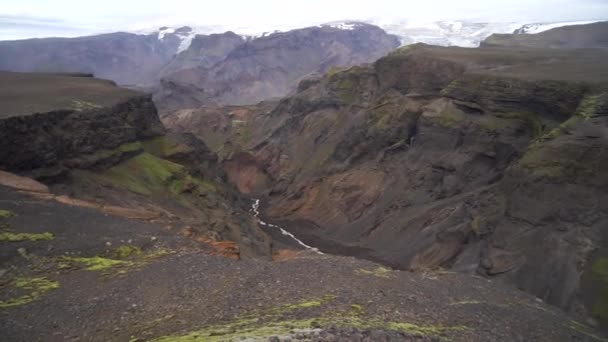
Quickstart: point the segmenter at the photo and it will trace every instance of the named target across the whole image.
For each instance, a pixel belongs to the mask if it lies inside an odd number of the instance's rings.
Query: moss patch
[[[355,271],[357,274],[372,275],[378,277],[389,278],[392,271],[390,269],[382,267],[378,267],[376,268],[371,270],[365,269],[358,269]]]
[[[73,268],[75,265],[80,264],[84,265],[85,269],[91,271],[101,271],[109,269],[115,267],[126,267],[134,265],[133,263],[128,261],[111,259],[97,256],[93,257],[80,257],[60,256],[59,259],[59,269]]]
[[[54,235],[48,232],[40,233],[17,233],[5,232],[0,234],[0,241],[18,242],[25,241],[46,241],[54,239]]]
[[[49,280],[43,277],[33,278],[20,277],[14,279],[9,285],[18,290],[27,292],[27,294],[14,298],[2,301],[0,301],[0,308],[7,308],[27,304],[36,300],[53,290],[59,288],[59,282]]]
[[[142,254],[143,252],[141,248],[133,246],[124,245],[119,247],[114,250],[114,255],[116,259],[126,259],[133,256],[138,256]]]
[[[162,136],[152,139],[143,141],[142,144],[144,151],[161,158],[164,158],[181,152],[185,152],[191,149],[185,145],[170,141],[166,137]]]
[[[109,276],[119,274],[124,274],[132,270],[145,265],[157,259],[174,253],[175,252],[162,248],[156,249],[145,254],[140,248],[132,246],[122,246],[109,253],[112,257],[99,256],[85,257],[62,256],[56,257],[57,265],[60,270],[83,268],[88,271],[101,271],[104,275]]]
[[[154,341],[161,342],[206,341],[211,342],[241,340],[241,339],[266,341],[268,337],[289,335],[295,329],[304,329],[334,327],[355,328],[361,330],[381,329],[390,330],[412,335],[421,336],[441,337],[452,331],[466,330],[467,328],[462,326],[446,327],[439,325],[421,325],[409,322],[388,322],[380,318],[363,318],[364,313],[361,305],[353,304],[347,312],[327,312],[323,315],[318,317],[304,318],[292,320],[285,317],[285,309],[288,308],[292,311],[321,306],[333,298],[333,296],[326,296],[321,299],[314,299],[280,307],[269,311],[236,319],[232,321],[221,324],[210,325],[195,331],[181,335],[166,336],[155,339]]]
[[[0,210],[0,219],[4,219],[12,217],[16,215],[12,212],[8,210]]]
[[[155,192],[161,192],[175,180],[182,177],[186,173],[183,166],[157,157],[149,153],[142,153],[102,173],[102,177],[114,184],[140,194],[146,195],[150,195]]]

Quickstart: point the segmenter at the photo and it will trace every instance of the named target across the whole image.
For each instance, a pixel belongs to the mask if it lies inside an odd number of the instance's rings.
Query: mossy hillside
[[[557,127],[542,135],[537,141],[541,142],[554,139],[564,134],[568,134],[580,123],[590,119],[596,115],[599,109],[599,107],[603,105],[603,100],[606,96],[606,94],[601,94],[597,95],[586,95],[581,101],[574,115],[570,118],[562,123]]]
[[[160,158],[166,158],[173,155],[184,152],[188,152],[191,148],[186,145],[171,141],[164,136],[160,136],[153,139],[145,140],[141,142],[144,151]]]
[[[311,308],[323,311],[325,305],[334,300],[334,296],[329,295],[322,298],[309,300],[283,306],[263,312],[238,318],[222,324],[210,325],[189,333],[161,337],[152,341],[161,342],[207,341],[211,342],[240,340],[245,339],[251,341],[266,341],[269,337],[290,335],[294,330],[301,330],[332,327],[349,328],[355,328],[361,330],[368,330],[375,329],[390,330],[416,336],[441,338],[446,336],[451,332],[468,330],[463,326],[448,327],[439,325],[427,325],[408,322],[392,322],[378,317],[366,316],[364,306],[359,304],[352,304],[343,309],[326,310],[323,314],[306,318],[290,319],[289,313],[297,313],[299,318],[315,312],[307,311]]]
[[[17,277],[10,282],[8,286],[13,289],[24,294],[14,298],[0,301],[0,308],[8,308],[27,304],[39,299],[47,293],[60,287],[59,282],[53,281],[43,277],[36,277],[32,278],[24,277]]]
[[[136,154],[142,151],[142,146],[140,141],[123,144],[114,149],[106,149],[100,150],[88,155],[83,155],[78,158],[78,166],[86,168],[95,165],[101,164],[107,161],[111,164],[115,163],[126,158],[130,155]]]
[[[163,194],[168,194],[178,195],[184,192],[198,191],[202,193],[216,191],[217,189],[213,183],[190,175],[184,166],[158,157],[148,152],[144,152],[111,168],[100,173],[98,177],[103,181],[118,187],[127,189],[133,192],[144,195]]]
[[[361,88],[361,82],[363,82],[363,75],[367,69],[355,66],[345,70],[338,70],[332,73],[328,73],[326,77],[329,83],[329,89],[336,93],[341,102],[348,105],[356,103],[360,96]]]

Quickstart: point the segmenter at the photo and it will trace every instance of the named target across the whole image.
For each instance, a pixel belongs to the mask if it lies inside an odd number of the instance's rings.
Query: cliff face
[[[608,22],[600,22],[592,24],[568,26],[549,30],[538,34],[493,34],[480,44],[486,46],[518,48],[526,47],[531,48],[608,48],[608,39],[605,35],[606,29]]]
[[[239,149],[249,151],[255,161],[246,165],[258,165],[257,173],[226,167],[233,179],[260,180],[258,184],[242,186],[241,190],[266,194],[266,216],[281,223],[305,241],[325,250],[362,256],[400,268],[416,270],[442,268],[499,278],[564,309],[582,312],[583,280],[597,261],[592,251],[606,248],[601,232],[608,222],[608,180],[604,174],[608,151],[606,105],[605,51],[565,51],[441,48],[418,45],[399,49],[368,67],[355,67],[301,83],[298,94],[281,100],[273,110],[250,110],[252,115],[222,131],[233,136],[247,130],[249,138]],[[226,164],[247,162],[241,153],[228,154]],[[164,119],[170,127],[183,127],[168,117]],[[601,293],[594,292],[594,298],[604,301]],[[595,289],[605,283],[595,278]]]
[[[334,66],[349,66],[373,61],[399,46],[399,41],[376,26],[354,23],[352,29],[347,30],[329,26],[313,27],[272,34],[268,36],[254,39],[238,45],[221,61],[212,66],[200,64],[194,68],[180,70],[172,74],[165,75],[160,87],[155,93],[155,101],[163,113],[175,109],[193,107],[197,104],[248,104],[271,98],[284,96],[295,90],[299,81],[309,74],[317,72],[324,73]],[[197,55],[197,44],[180,55]],[[193,97],[191,93],[196,94],[196,101],[190,101]]]
[[[110,79],[120,84],[144,84],[152,82],[159,71],[165,64],[169,62],[177,51],[181,41],[175,34],[168,34],[160,40],[158,34],[143,35],[121,32],[74,38],[47,38],[0,42],[0,70],[7,70],[21,72],[85,72],[92,73],[101,78]]]
[[[158,213],[159,220],[165,220],[177,229],[176,234],[184,234],[203,241],[229,240],[237,243],[236,257],[270,257],[270,242],[258,226],[254,217],[247,212],[250,204],[239,196],[225,181],[226,177],[217,164],[217,157],[200,140],[189,134],[166,134],[150,96],[119,88],[109,82],[100,82],[94,79],[62,75],[2,73],[3,80],[19,78],[19,82],[13,84],[16,97],[6,101],[4,108],[22,108],[18,111],[3,112],[0,127],[3,143],[0,149],[0,169],[28,176],[45,182],[55,194],[65,195],[97,205],[110,205]],[[45,108],[46,112],[28,112],[27,105],[31,99],[37,103],[35,109]],[[66,102],[52,93],[62,89],[70,99]],[[41,83],[52,89],[47,93],[31,85]],[[88,97],[91,86],[95,89],[95,98]]]

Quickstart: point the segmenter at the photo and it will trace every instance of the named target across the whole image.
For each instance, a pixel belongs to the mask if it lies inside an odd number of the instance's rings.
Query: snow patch
[[[582,21],[564,22],[542,23],[527,24],[518,29],[515,33],[520,34],[535,34],[539,33],[555,28],[567,26],[580,25],[590,24],[602,21],[600,20],[596,20],[592,21]]]

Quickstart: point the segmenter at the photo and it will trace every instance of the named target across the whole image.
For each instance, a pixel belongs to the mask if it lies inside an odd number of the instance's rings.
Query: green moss
[[[131,191],[145,195],[150,195],[155,192],[160,192],[170,185],[174,179],[181,177],[185,174],[185,168],[181,165],[159,158],[149,153],[144,152],[110,169],[103,172],[101,175],[115,185],[125,188]]]
[[[145,265],[161,257],[172,254],[173,252],[164,248],[156,249],[145,254],[140,248],[131,246],[120,246],[112,252],[113,258],[103,257],[104,256],[83,257],[61,256],[57,258],[58,266],[59,269],[69,269],[82,267],[86,270],[91,271],[103,271],[102,273],[106,275],[123,274],[129,271]]]
[[[372,270],[362,269],[357,269],[355,272],[358,274],[363,274],[376,276],[378,277],[389,278],[392,271],[390,269],[382,267],[378,267]]]
[[[136,142],[128,143],[121,145],[115,149],[109,150],[101,150],[89,156],[88,158],[94,160],[102,160],[122,156],[123,154],[134,153],[142,150],[142,144],[138,141]]]
[[[143,141],[142,144],[144,151],[161,158],[164,158],[175,154],[181,152],[188,150],[189,148],[188,146],[173,142],[169,140],[166,137],[163,136]]]
[[[27,304],[36,300],[53,290],[59,288],[59,282],[49,280],[43,277],[31,278],[20,277],[15,279],[9,284],[17,290],[29,292],[28,293],[19,297],[10,299],[4,301],[0,301],[0,308],[7,308]]]
[[[591,271],[594,280],[597,284],[598,291],[597,298],[592,307],[592,315],[604,325],[608,326],[608,257],[601,257],[593,262]]]
[[[355,81],[348,77],[344,77],[338,81],[336,86],[338,91],[338,95],[341,101],[345,103],[352,103],[356,101],[357,93],[357,85]]]
[[[0,219],[4,219],[9,218],[14,216],[16,215],[12,212],[8,210],[0,210]]]
[[[327,78],[331,78],[333,77],[340,72],[344,71],[346,69],[335,66],[333,66],[327,71],[326,76]]]
[[[361,305],[353,304],[347,312],[327,312],[322,316],[297,319],[286,319],[285,314],[288,307],[291,311],[321,306],[334,297],[326,296],[321,299],[315,299],[301,302],[296,304],[286,305],[266,312],[239,318],[232,321],[221,324],[210,325],[186,334],[160,337],[153,341],[166,342],[203,341],[207,342],[230,341],[245,339],[250,340],[265,340],[269,337],[274,336],[288,335],[295,329],[306,329],[332,327],[348,327],[363,330],[378,329],[391,330],[412,335],[423,336],[440,337],[452,331],[466,330],[467,328],[462,326],[446,327],[439,325],[421,325],[410,322],[388,322],[381,318],[363,318],[364,313]]]
[[[54,239],[54,235],[48,232],[40,233],[17,233],[5,232],[0,234],[0,241],[18,242],[25,241],[46,241]]]
[[[602,96],[605,96],[605,94],[601,94],[597,95],[588,95],[583,98],[580,103],[576,111],[576,115],[586,119],[588,119],[596,115],[599,104],[600,106]]]
[[[133,263],[129,261],[117,260],[98,256],[90,257],[80,257],[60,256],[59,259],[59,268],[62,269],[69,268],[73,268],[75,264],[80,264],[84,265],[85,269],[91,271],[100,271],[105,270],[116,267],[126,267],[133,266]]]
[[[158,157],[147,152],[144,152],[109,169],[94,177],[99,178],[103,182],[144,195],[163,194],[167,194],[180,195],[186,192],[190,192],[199,194],[218,191],[214,183],[206,180],[193,177],[189,174],[184,166]]]
[[[133,256],[138,256],[142,254],[143,253],[141,249],[141,248],[133,246],[124,245],[119,247],[114,250],[114,254],[116,259],[126,259]]]

